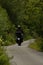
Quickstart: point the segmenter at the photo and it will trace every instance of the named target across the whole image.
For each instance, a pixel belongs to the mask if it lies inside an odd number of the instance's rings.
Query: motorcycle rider
[[[23,30],[22,30],[20,25],[18,25],[16,32],[16,42],[18,43],[19,47],[23,41]],[[19,44],[17,38],[20,38],[20,42]]]

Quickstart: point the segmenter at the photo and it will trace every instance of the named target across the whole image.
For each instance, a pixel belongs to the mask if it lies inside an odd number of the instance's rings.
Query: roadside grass
[[[36,42],[32,43],[29,45],[29,47],[38,51],[40,51],[40,47],[38,46]]]
[[[4,50],[3,51],[3,47],[2,49],[0,45],[0,65],[10,65],[8,56],[6,54]]]
[[[43,53],[43,39],[41,38],[37,38],[33,44],[32,42],[29,46],[29,47],[38,51],[42,51]]]

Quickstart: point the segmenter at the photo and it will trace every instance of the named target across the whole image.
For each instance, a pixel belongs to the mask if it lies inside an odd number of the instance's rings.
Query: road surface
[[[6,52],[11,59],[10,60],[10,65],[43,65],[43,53],[39,52],[36,51],[29,48],[28,49],[28,45],[32,42],[34,42],[34,39],[33,39],[23,42],[21,46],[18,46],[17,44],[10,46],[6,47],[7,51]]]

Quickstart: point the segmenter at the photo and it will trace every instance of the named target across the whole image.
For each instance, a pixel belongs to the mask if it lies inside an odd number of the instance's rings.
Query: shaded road
[[[9,57],[12,57],[12,59],[10,59],[10,64],[13,65],[43,65],[43,54],[41,55],[42,54],[38,52],[31,49],[27,47],[29,43],[30,45],[31,42],[35,42],[34,41],[33,39],[26,41],[22,43],[22,46],[18,46],[17,44],[15,45],[9,46],[7,47],[7,51],[6,51]]]

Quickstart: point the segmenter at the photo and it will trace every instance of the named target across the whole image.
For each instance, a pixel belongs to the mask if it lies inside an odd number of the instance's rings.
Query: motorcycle
[[[19,47],[20,45],[21,47],[22,39],[18,37],[16,40],[16,41]]]

